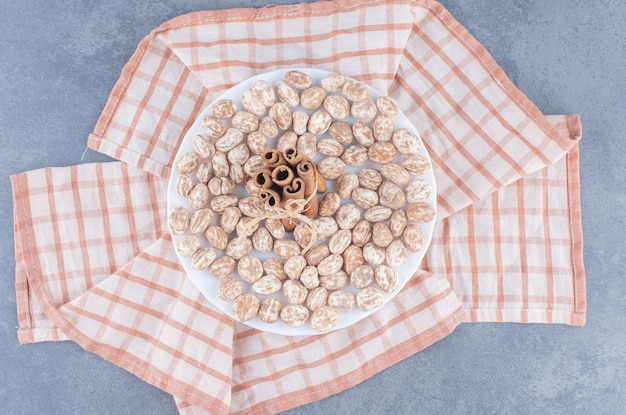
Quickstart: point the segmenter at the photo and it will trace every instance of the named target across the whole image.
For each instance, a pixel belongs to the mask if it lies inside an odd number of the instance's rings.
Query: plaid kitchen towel
[[[510,81],[485,50],[438,2],[425,0],[384,2],[348,0],[266,8],[200,12],[182,16],[160,26],[141,42],[116,85],[87,145],[116,158],[117,162],[42,169],[13,176],[19,341],[23,343],[51,340],[71,340],[173,395],[181,413],[274,413],[323,398],[355,384],[446,336],[461,322],[492,321],[558,323],[581,326],[585,321],[585,290],[579,193],[578,146],[581,130],[578,116],[544,116]],[[166,227],[166,187],[173,159],[183,136],[202,109],[228,88],[254,75],[282,67],[310,67],[346,73],[393,97],[420,133],[432,159],[437,185],[438,216],[432,242],[421,268],[396,297],[371,316],[346,329],[311,337],[288,337],[260,332],[234,322],[214,308],[191,283],[179,264]]]

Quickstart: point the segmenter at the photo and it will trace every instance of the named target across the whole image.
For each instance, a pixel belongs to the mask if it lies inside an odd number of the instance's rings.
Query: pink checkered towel
[[[442,6],[432,0],[376,1],[347,0],[297,5],[191,13],[163,24],[142,41],[118,81],[87,145],[120,161],[43,169],[13,176],[17,297],[21,343],[69,339],[173,395],[182,414],[274,413],[323,398],[355,384],[446,336],[461,322],[515,322],[584,325],[586,308],[578,175],[578,145],[582,132],[578,116],[545,116],[513,85],[487,52]],[[284,67],[310,67],[346,73],[393,97],[420,133],[431,156],[438,189],[438,217],[431,246],[420,268],[396,297],[371,316],[348,328],[313,337],[287,337],[260,332],[233,321],[215,309],[190,282],[178,261],[166,227],[166,184],[177,147],[198,113],[223,91],[253,75]]]

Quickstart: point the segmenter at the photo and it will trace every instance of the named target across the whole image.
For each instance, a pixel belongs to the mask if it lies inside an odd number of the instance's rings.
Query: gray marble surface
[[[287,414],[404,414],[427,413],[466,414],[508,413],[513,414],[626,414],[626,266],[624,240],[626,221],[626,36],[626,2],[619,0],[505,0],[444,0],[443,4],[492,54],[511,79],[545,114],[580,113],[584,132],[581,149],[582,201],[588,300],[588,324],[581,328],[553,325],[487,324],[460,325],[450,336],[355,387],[327,399],[292,410]],[[172,397],[70,342],[17,345],[11,201],[9,175],[31,169],[108,159],[85,148],[85,143],[122,68],[141,39],[164,20],[195,10],[264,5],[271,2],[235,0],[154,1],[0,1],[0,212],[0,256],[0,414],[177,414]],[[294,2],[271,0],[276,4]]]

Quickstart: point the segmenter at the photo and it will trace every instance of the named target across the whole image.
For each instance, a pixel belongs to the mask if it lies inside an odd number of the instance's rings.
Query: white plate
[[[284,75],[287,71],[296,69],[306,73],[313,79],[315,85],[319,85],[322,78],[331,73],[323,70],[303,68],[286,68],[251,77],[221,94],[214,102],[204,109],[186,134],[175,158],[174,166],[184,154],[194,151],[193,140],[197,134],[205,134],[201,126],[202,117],[211,113],[211,109],[215,102],[222,99],[229,99],[235,101],[238,110],[243,110],[241,99],[243,92],[251,87],[256,80],[264,80],[274,87],[278,81],[284,79]],[[232,301],[222,301],[216,294],[219,280],[211,276],[208,271],[197,271],[191,265],[191,259],[178,255],[180,261],[189,277],[207,299],[220,310],[232,318]],[[396,268],[400,277],[398,287],[392,293],[384,293],[384,304],[394,297],[414,274],[421,262],[430,243],[435,220],[420,225],[424,236],[423,248],[418,253],[408,252],[408,261],[402,266]],[[321,334],[310,326],[309,321],[297,328],[293,328],[280,321],[268,325],[256,317],[244,324],[259,330],[279,334],[293,336]],[[177,174],[173,167],[168,186],[167,212],[178,206],[182,206],[193,212],[187,200],[176,193],[175,186]],[[346,313],[339,313],[339,319],[333,330],[341,329],[352,325],[376,311],[376,310],[365,312],[356,307]],[[428,169],[420,178],[430,183],[432,187],[431,195],[425,201],[436,207],[436,187],[432,169]],[[419,136],[418,132],[402,112],[393,119],[396,128],[405,128]],[[243,185],[238,185],[235,194],[241,197],[248,195]],[[263,254],[253,250],[252,254],[262,260],[270,257],[273,253]],[[369,86],[370,96],[373,99],[383,95]],[[427,152],[422,144],[419,154],[431,162]],[[357,172],[362,168],[368,166],[355,167],[347,166],[346,172]],[[172,235],[174,246],[185,235]],[[244,281],[244,292],[250,292],[250,285]],[[328,191],[334,190],[334,183],[328,182]],[[204,236],[200,235],[203,245],[209,245]],[[286,304],[282,293],[276,293],[282,302]],[[356,292],[349,284],[344,290]],[[274,145],[276,139],[270,140],[270,148]],[[317,138],[330,138],[327,133]],[[355,121],[349,118],[344,120],[351,123]],[[324,156],[317,155],[316,162]],[[291,108],[292,112],[303,108]],[[218,251],[219,255],[223,255],[223,251]],[[304,110],[310,114],[314,111]],[[289,232],[286,237],[292,238]],[[367,167],[377,167],[372,164]],[[418,177],[411,175],[412,179]],[[262,299],[266,296],[258,296]]]

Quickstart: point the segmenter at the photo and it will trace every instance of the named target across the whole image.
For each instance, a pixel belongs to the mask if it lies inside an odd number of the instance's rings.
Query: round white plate
[[[238,84],[220,95],[216,100],[203,110],[186,134],[177,152],[174,162],[174,166],[184,154],[194,151],[193,140],[196,135],[205,134],[201,125],[203,117],[210,114],[212,106],[220,99],[229,99],[237,103],[237,110],[243,110],[241,99],[243,92],[251,87],[256,80],[264,80],[274,87],[278,81],[282,80],[287,71],[298,70],[307,73],[313,80],[314,85],[319,85],[322,78],[331,73],[320,69],[298,68],[284,68],[252,77]],[[208,270],[202,271],[195,270],[191,265],[191,258],[176,254],[189,277],[207,299],[220,310],[234,319],[232,311],[232,301],[224,301],[217,297],[217,286],[220,280],[211,276]],[[431,240],[435,220],[418,224],[422,230],[424,238],[422,249],[416,253],[408,251],[408,259],[404,265],[396,268],[400,278],[398,286],[394,291],[384,294],[384,302],[381,307],[398,293],[419,267]],[[297,328],[293,328],[280,321],[270,324],[263,322],[256,317],[244,324],[259,330],[283,335],[296,336],[322,334],[312,328],[308,322]],[[191,214],[192,210],[186,198],[179,196],[174,188],[178,173],[173,169],[169,180],[167,198],[167,212],[178,206],[184,206]],[[338,322],[331,330],[341,329],[352,325],[376,311],[376,310],[365,312],[355,306],[351,311],[339,314]],[[420,178],[428,182],[432,187],[432,192],[426,201],[436,209],[436,189],[434,176],[431,167],[421,176],[411,175],[411,179]],[[393,120],[395,127],[407,129],[419,136],[418,132],[401,111]],[[346,172],[357,172],[364,167],[378,167],[369,161],[365,166],[353,167],[347,166]],[[243,185],[238,185],[235,192],[240,198],[248,195]],[[262,260],[271,257],[273,253],[263,254],[253,250],[251,254]],[[371,98],[375,99],[383,94],[368,86]],[[430,162],[429,154],[422,144],[419,153]],[[171,235],[174,245],[186,235]],[[284,305],[288,304],[280,292],[272,295],[280,298]],[[327,181],[328,191],[334,191],[334,182]],[[209,246],[204,235],[200,235],[202,246]],[[244,281],[244,292],[251,292],[249,284]],[[322,138],[330,138],[328,133],[318,136],[318,140]],[[274,146],[276,139],[269,139],[270,148]],[[302,110],[310,113],[314,112],[297,107],[290,110]],[[356,292],[349,284],[344,290]],[[320,161],[324,156],[318,154],[314,161]],[[343,121],[354,123],[353,119],[349,118]],[[293,239],[291,233],[287,233],[286,238]],[[224,254],[218,251],[218,257]],[[262,300],[266,296],[259,296]],[[232,276],[236,276],[236,272]]]

